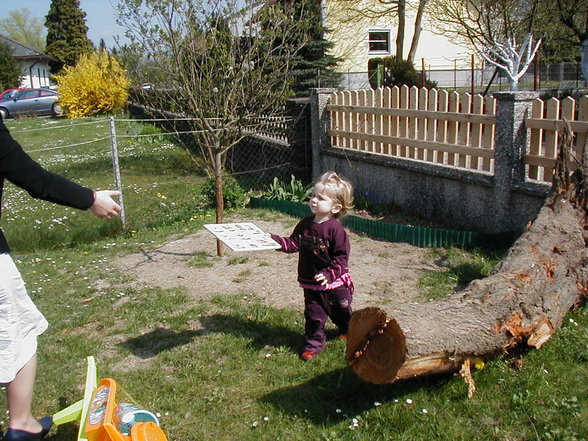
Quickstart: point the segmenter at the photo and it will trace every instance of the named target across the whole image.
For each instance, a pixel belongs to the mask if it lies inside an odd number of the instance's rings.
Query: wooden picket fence
[[[328,131],[333,147],[363,151],[375,154],[421,161],[492,173],[494,168],[494,138],[496,118],[496,100],[490,97],[440,90],[404,86],[371,90],[334,92],[327,108],[331,117],[331,126]]]
[[[270,117],[262,115],[261,116],[250,119],[251,125],[256,128],[252,135],[271,142],[289,146],[288,133],[292,121],[290,117],[285,116],[276,116]]]
[[[523,156],[524,161],[527,166],[527,179],[543,182],[551,182],[558,151],[559,139],[566,120],[574,134],[574,142],[573,155],[580,160],[586,147],[588,127],[588,95],[585,95],[578,101],[570,97],[560,100],[553,98],[545,102],[537,98],[533,103],[531,117],[526,119],[525,123],[530,132],[530,139],[529,152]]]

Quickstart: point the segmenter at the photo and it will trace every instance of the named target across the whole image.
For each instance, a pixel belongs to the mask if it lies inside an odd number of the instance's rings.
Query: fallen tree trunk
[[[382,309],[371,307],[356,312],[351,319],[345,359],[360,378],[373,383],[386,383],[419,376],[460,370],[467,380],[472,359],[492,357],[522,343],[539,349],[562,324],[565,314],[588,296],[588,267],[585,182],[586,162],[570,178],[566,149],[572,145],[569,140],[562,143],[553,194],[541,209],[536,219],[515,243],[504,260],[489,277],[471,282],[465,290],[438,301],[405,304],[388,311],[390,316]]]

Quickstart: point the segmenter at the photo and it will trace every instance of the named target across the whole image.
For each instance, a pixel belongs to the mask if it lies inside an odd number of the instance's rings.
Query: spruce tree
[[[338,87],[341,80],[341,74],[334,69],[340,60],[328,52],[334,46],[327,38],[328,30],[323,24],[321,6],[320,0],[294,0],[300,9],[303,19],[308,20],[310,24],[310,38],[298,54],[293,67],[293,73],[296,79],[294,88],[297,95],[301,96],[309,94],[309,89],[316,87]]]
[[[17,88],[20,84],[20,77],[21,73],[13,55],[11,48],[5,42],[0,42],[0,91],[10,88]]]
[[[92,44],[87,35],[88,28],[85,23],[86,14],[80,7],[79,0],[52,0],[49,11],[46,17],[47,36],[45,52],[59,61],[54,63],[50,63],[52,72],[56,73],[60,71],[64,65],[73,66],[76,64],[81,54],[90,52],[93,48]]]

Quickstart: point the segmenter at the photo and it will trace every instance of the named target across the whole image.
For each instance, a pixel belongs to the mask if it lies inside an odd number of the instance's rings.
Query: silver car
[[[0,115],[4,119],[20,115],[45,115],[58,116],[62,114],[62,109],[58,102],[59,96],[57,92],[46,88],[24,89],[11,98],[0,101]]]

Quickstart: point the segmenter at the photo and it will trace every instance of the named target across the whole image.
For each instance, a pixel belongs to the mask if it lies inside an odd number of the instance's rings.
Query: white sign
[[[223,224],[205,224],[204,227],[225,244],[234,251],[248,251],[278,249],[282,247],[274,240],[270,236],[270,235],[260,229],[254,223],[225,223]]]

